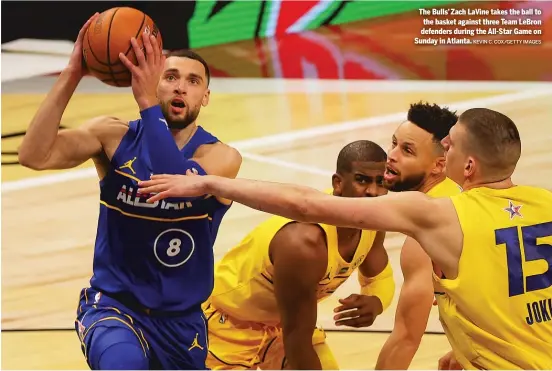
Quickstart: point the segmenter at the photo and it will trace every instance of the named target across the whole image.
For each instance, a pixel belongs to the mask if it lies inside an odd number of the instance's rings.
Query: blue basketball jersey
[[[143,125],[141,119],[129,122],[129,129],[123,138],[111,161],[112,168],[100,183],[100,209],[94,255],[93,274],[90,283],[93,288],[105,293],[131,295],[142,305],[153,310],[164,311],[182,311],[197,307],[209,297],[213,288],[213,270],[214,260],[213,247],[221,220],[230,206],[221,203],[213,196],[207,195],[196,200],[178,199],[163,200],[150,204],[146,203],[147,196],[137,193],[139,181],[148,179],[154,173],[143,136]],[[214,143],[219,140],[199,126],[190,141],[179,153],[189,160],[200,145]]]

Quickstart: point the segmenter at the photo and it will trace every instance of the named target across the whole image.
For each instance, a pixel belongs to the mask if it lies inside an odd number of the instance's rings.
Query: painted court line
[[[304,173],[307,173],[315,175],[328,176],[334,175],[332,171],[321,169],[316,167],[287,161],[279,159],[275,157],[264,156],[241,151],[241,154],[243,158],[262,163],[265,163],[277,166],[300,171]]]
[[[401,112],[352,121],[348,121],[335,124],[295,131],[291,131],[279,134],[234,142],[232,145],[241,150],[248,150],[257,149],[272,145],[278,145],[290,143],[299,140],[345,132],[361,128],[377,126],[393,122],[399,123],[406,119],[406,111]],[[537,98],[541,96],[552,95],[552,88],[541,88],[512,93],[446,104],[441,104],[441,106],[447,106],[452,109],[462,111],[470,108],[506,104],[522,100]]]
[[[300,130],[246,140],[232,142],[228,144],[242,151],[257,149],[272,145],[278,145],[291,143],[297,140],[335,134],[362,128],[377,126],[394,122],[399,123],[405,119],[406,111],[393,114],[379,116],[353,121],[348,121],[331,125]],[[2,183],[2,194],[52,184],[93,177],[97,174],[95,168],[86,168],[77,170],[7,182]],[[542,88],[529,90],[513,93],[446,104],[441,104],[453,109],[462,111],[469,108],[508,104],[517,101],[531,99],[552,94],[552,88]],[[260,161],[260,156],[252,158]],[[263,161],[267,160],[263,156]]]

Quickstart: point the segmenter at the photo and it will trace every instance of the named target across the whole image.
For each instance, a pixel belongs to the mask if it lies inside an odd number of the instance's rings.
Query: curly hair
[[[453,112],[446,107],[441,107],[436,104],[432,104],[419,102],[417,103],[411,104],[407,115],[408,120],[417,126],[433,135],[434,141],[438,143],[447,136],[451,128],[455,125],[458,120],[458,116],[455,111]]]

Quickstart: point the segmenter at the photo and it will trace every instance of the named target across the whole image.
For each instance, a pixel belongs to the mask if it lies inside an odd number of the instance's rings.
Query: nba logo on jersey
[[[83,325],[81,321],[77,320],[78,332],[79,335],[82,339],[85,330],[85,326]]]

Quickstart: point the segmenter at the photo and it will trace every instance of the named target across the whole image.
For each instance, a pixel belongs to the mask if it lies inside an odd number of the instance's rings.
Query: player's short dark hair
[[[411,104],[407,116],[407,120],[424,130],[433,135],[434,142],[440,144],[441,140],[445,138],[449,133],[450,129],[455,125],[458,120],[458,116],[455,111],[453,112],[446,107],[441,107],[436,104],[423,103],[421,101],[417,103]]]
[[[377,144],[368,140],[360,140],[349,143],[341,149],[337,159],[336,172],[342,174],[352,172],[352,166],[354,162],[385,162],[387,159],[387,153]]]
[[[499,112],[485,108],[474,108],[466,111],[461,114],[459,120],[459,124],[465,126],[468,135],[463,144],[467,147],[467,151],[484,164],[487,173],[499,174],[505,176],[510,176],[513,172],[521,155],[521,141],[519,132],[514,122],[507,116]]]
[[[204,66],[207,79],[207,85],[209,85],[211,76],[209,67],[207,63],[203,57],[202,57],[197,53],[189,49],[182,49],[180,50],[172,51],[167,54],[167,58],[170,57],[179,57],[191,59],[195,60],[199,62]]]

